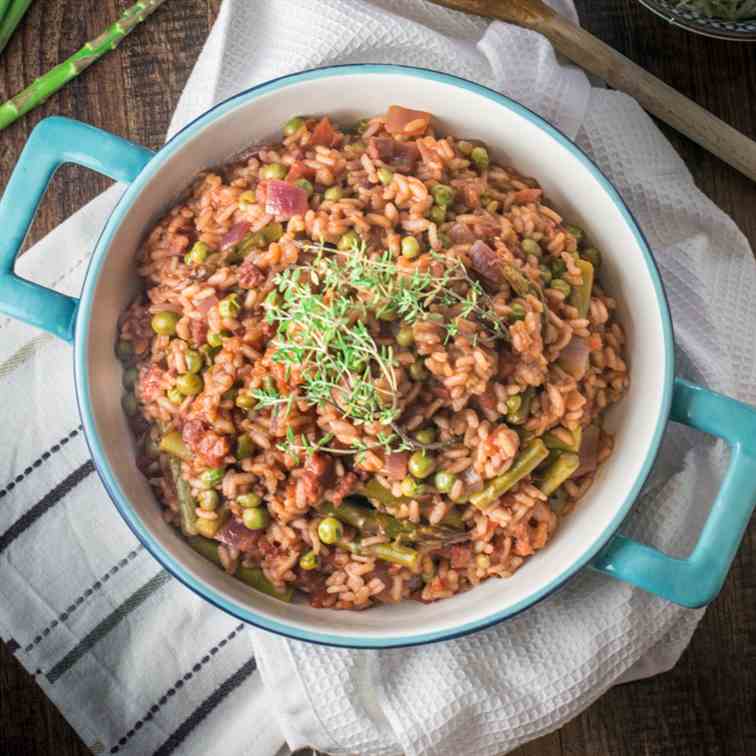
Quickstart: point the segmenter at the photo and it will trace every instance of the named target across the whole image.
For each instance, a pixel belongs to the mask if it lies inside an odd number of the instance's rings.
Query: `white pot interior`
[[[154,541],[153,547],[165,551],[198,581],[242,612],[249,611],[296,634],[328,634],[332,639],[395,642],[445,632],[507,612],[542,593],[608,535],[625,506],[646,461],[662,411],[665,382],[665,350],[662,309],[649,266],[637,238],[621,210],[583,160],[529,118],[482,95],[445,82],[401,73],[347,73],[298,82],[254,97],[245,95],[234,107],[199,126],[182,146],[168,157],[133,202],[113,235],[98,277],[86,334],[79,322],[79,348],[86,342],[94,431],[116,486]],[[396,606],[380,606],[363,613],[312,609],[304,603],[286,605],[253,591],[199,558],[161,518],[159,507],[143,477],[136,469],[129,430],[120,406],[121,367],[113,355],[117,317],[137,289],[132,260],[143,236],[199,171],[219,163],[251,143],[279,136],[281,124],[297,113],[330,113],[337,121],[347,123],[384,110],[393,103],[434,112],[442,131],[483,139],[498,157],[504,155],[524,173],[537,177],[558,210],[568,219],[582,225],[603,255],[602,283],[619,302],[621,321],[627,333],[632,382],[628,396],[610,414],[610,424],[617,432],[615,453],[575,512],[566,519],[552,541],[509,580],[490,580],[474,590],[429,606],[408,601]]]

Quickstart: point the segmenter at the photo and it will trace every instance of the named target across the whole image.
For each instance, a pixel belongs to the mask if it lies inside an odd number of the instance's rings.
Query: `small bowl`
[[[545,598],[586,565],[682,604],[695,607],[711,601],[721,586],[756,501],[756,409],[674,378],[672,324],[659,273],[646,240],[618,192],[590,159],[569,139],[522,105],[478,84],[430,70],[386,65],[350,65],[296,73],[258,86],[223,102],[194,121],[156,153],[89,126],[58,117],[45,120],[32,133],[0,203],[0,310],[72,342],[77,396],[83,427],[97,471],[121,515],[142,543],[169,572],[210,603],[251,624],[298,639],[347,647],[388,647],[428,643],[475,631],[513,616]],[[201,171],[220,164],[249,144],[279,137],[281,125],[295,113],[329,113],[340,124],[385,111],[393,103],[434,112],[440,132],[484,139],[495,156],[538,178],[554,205],[571,221],[579,224],[602,251],[602,282],[617,300],[619,320],[625,329],[633,379],[627,395],[611,412],[606,422],[616,434],[615,450],[579,507],[562,522],[552,541],[509,579],[487,581],[472,590],[430,605],[409,601],[358,612],[313,609],[304,600],[289,605],[249,588],[195,553],[176,530],[166,524],[148,482],[138,470],[128,424],[120,403],[122,369],[114,353],[119,315],[140,288],[134,257],[146,233]],[[697,547],[688,559],[676,559],[617,534],[650,470],[669,419],[720,435],[733,447],[732,465]],[[51,174],[63,162],[75,162],[130,184],[106,225],[94,251],[79,301],[14,276],[13,263]]]
[[[642,5],[674,25],[695,33],[714,38],[733,41],[752,42],[756,41],[756,18],[733,21],[707,16],[689,7],[682,6],[675,0],[638,0]]]

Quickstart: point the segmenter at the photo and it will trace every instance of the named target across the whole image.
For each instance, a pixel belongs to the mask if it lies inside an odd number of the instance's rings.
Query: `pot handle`
[[[23,150],[0,202],[0,312],[47,331],[69,342],[73,340],[74,323],[78,300],[18,277],[13,270],[15,261],[50,179],[59,166],[68,162],[83,166],[122,182],[132,182],[154,154],[150,151],[116,136],[80,122],[61,117],[51,117],[41,121],[34,129]]]
[[[593,568],[678,604],[693,608],[709,604],[720,591],[756,503],[756,408],[680,379],[675,378],[670,419],[724,439],[731,448],[731,461],[724,480],[693,552],[687,559],[673,558],[655,549],[620,535],[615,536],[590,564]]]

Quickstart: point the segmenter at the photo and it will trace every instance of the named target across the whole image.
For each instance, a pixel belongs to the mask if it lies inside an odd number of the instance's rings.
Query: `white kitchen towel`
[[[0,556],[0,635],[96,753],[271,755],[283,748],[313,745],[332,753],[387,754],[498,754],[560,726],[616,683],[666,670],[675,664],[703,613],[679,608],[598,574],[582,573],[554,596],[509,622],[467,638],[417,649],[357,652],[316,647],[252,631],[201,601],[166,575],[126,529],[96,478],[80,429],[73,394],[70,346],[4,318],[0,320],[0,386],[3,402]],[[638,218],[657,256],[675,319],[679,373],[748,402],[756,402],[756,272],[748,244],[732,222],[693,186],[689,172],[647,116],[627,96],[591,87],[583,73],[556,58],[550,45],[535,33],[446,11],[419,0],[266,0],[226,0],[179,104],[170,133],[216,102],[258,82],[307,67],[348,62],[396,62],[445,70],[492,86],[538,111],[586,150],[613,181]],[[724,466],[722,445],[677,426],[668,431],[659,460],[624,532],[677,554],[685,554],[695,540]],[[75,295],[97,235],[122,189],[114,186],[24,255],[16,267],[21,275]],[[570,0],[552,3],[574,18]]]

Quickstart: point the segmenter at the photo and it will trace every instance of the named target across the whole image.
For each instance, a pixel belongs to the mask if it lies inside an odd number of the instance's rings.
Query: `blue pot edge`
[[[99,238],[89,263],[77,313],[74,343],[74,372],[77,400],[85,438],[99,477],[120,515],[143,546],[163,567],[190,590],[217,608],[253,626],[288,638],[334,647],[373,649],[409,647],[458,638],[490,627],[515,616],[551,595],[588,564],[618,530],[640,492],[652,468],[670,413],[674,372],[674,337],[667,295],[652,251],[637,221],[611,182],[587,154],[556,127],[523,105],[492,89],[451,74],[417,67],[370,63],[336,65],[288,74],[247,89],[215,105],[182,128],[163,146],[118,201]],[[664,386],[660,415],[645,461],[635,482],[612,521],[582,556],[540,590],[504,610],[461,626],[425,634],[395,638],[352,637],[308,631],[269,619],[224,598],[195,578],[157,543],[130,506],[102,450],[89,401],[89,378],[86,368],[88,351],[86,340],[78,338],[79,333],[87,334],[94,292],[111,241],[132,203],[165,160],[179,150],[202,127],[247,101],[289,85],[319,78],[352,74],[396,74],[442,82],[483,96],[529,120],[578,158],[606,191],[631,230],[643,254],[660,306],[665,347]]]

